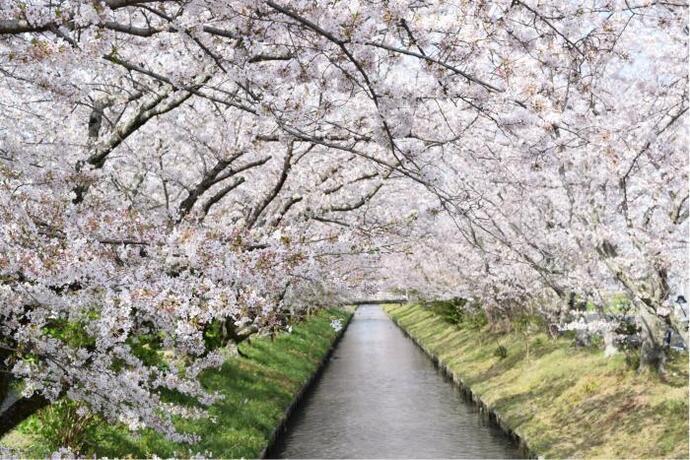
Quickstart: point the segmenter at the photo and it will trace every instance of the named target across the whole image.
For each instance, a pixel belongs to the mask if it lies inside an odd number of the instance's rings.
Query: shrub
[[[449,323],[456,325],[462,325],[469,328],[481,328],[487,324],[487,318],[480,304],[472,302],[462,298],[454,298],[449,300],[441,300],[429,301],[425,303],[426,307]]]
[[[640,364],[640,355],[639,351],[634,349],[629,349],[631,350],[626,350],[625,355],[625,363],[629,369],[638,369]]]
[[[499,345],[494,351],[494,356],[498,357],[500,359],[504,359],[507,357],[508,353],[507,349],[504,345]]]
[[[426,305],[433,312],[441,317],[447,322],[453,324],[459,324],[462,319],[462,314],[461,310],[466,302],[464,299],[459,299],[455,298],[450,300],[436,300],[427,302]]]
[[[641,343],[641,339],[640,335],[641,329],[632,317],[625,316],[620,318],[620,320],[613,332],[617,335],[616,343],[617,347],[624,350],[632,350],[639,349]]]
[[[21,427],[22,431],[37,435],[42,445],[33,447],[52,452],[64,446],[74,453],[84,453],[88,432],[96,427],[98,419],[81,404],[67,399],[61,399],[38,412],[35,417],[28,419]]]

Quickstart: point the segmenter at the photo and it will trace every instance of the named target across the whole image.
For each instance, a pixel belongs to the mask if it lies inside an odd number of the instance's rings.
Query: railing
[[[356,300],[343,302],[344,304],[349,305],[354,305],[377,304],[400,304],[407,303],[409,299],[401,298],[396,299],[370,299]]]

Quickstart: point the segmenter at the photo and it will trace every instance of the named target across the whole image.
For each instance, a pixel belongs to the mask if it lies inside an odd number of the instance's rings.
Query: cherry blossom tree
[[[172,427],[171,416],[189,408],[173,407],[160,396],[164,388],[190,395],[203,406],[214,400],[198,383],[198,373],[223,361],[223,350],[255,334],[275,332],[314,307],[346,299],[352,289],[410,287],[435,295],[460,295],[480,300],[490,318],[500,318],[513,308],[531,308],[556,323],[563,320],[575,297],[603,305],[608,294],[625,290],[645,324],[644,365],[663,366],[663,329],[683,330],[666,308],[672,294],[687,291],[688,180],[687,175],[687,6],[679,2],[423,1],[352,2],[168,0],[13,1],[0,5],[0,303],[0,366],[1,434],[56,398],[68,398],[135,429],[146,426],[188,441]]]

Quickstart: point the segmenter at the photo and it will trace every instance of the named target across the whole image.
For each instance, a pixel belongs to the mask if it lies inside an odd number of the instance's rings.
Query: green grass
[[[273,340],[266,337],[253,339],[250,344],[241,345],[242,352],[248,357],[231,357],[220,369],[208,371],[201,378],[206,388],[221,393],[225,398],[210,407],[209,418],[194,420],[179,420],[175,423],[181,431],[198,434],[202,440],[192,445],[174,443],[149,430],[134,435],[121,426],[97,422],[87,432],[83,455],[90,456],[149,458],[155,455],[161,457],[184,457],[199,453],[209,456],[227,458],[256,458],[267,444],[270,435],[299,390],[312,375],[337,335],[330,325],[331,318],[345,320],[351,313],[338,309],[328,309],[320,312],[294,327],[291,334],[282,333]],[[23,457],[44,457],[56,448],[40,436],[35,417],[1,440],[0,444],[21,450]]]
[[[614,293],[608,297],[603,308],[603,312],[609,314],[620,314],[627,313],[632,308],[632,304],[626,294],[622,293]],[[597,308],[591,301],[586,303],[586,311],[591,312],[595,312],[599,310]]]
[[[384,306],[388,314],[432,354],[439,358],[466,385],[503,419],[526,443],[532,452],[547,458],[582,457],[591,458],[688,458],[688,353],[672,357],[668,366],[668,376],[663,380],[652,374],[639,375],[628,367],[621,353],[606,359],[601,350],[576,348],[567,338],[551,339],[544,334],[494,333],[487,327],[478,328],[453,325],[431,311],[415,305]],[[501,345],[508,353],[502,359],[496,351]]]

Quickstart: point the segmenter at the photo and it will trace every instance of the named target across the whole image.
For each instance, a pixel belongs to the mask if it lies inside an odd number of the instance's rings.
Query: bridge
[[[343,304],[348,305],[354,305],[377,304],[400,304],[407,303],[409,299],[403,298],[395,298],[391,299],[364,299],[348,301],[343,302]]]

